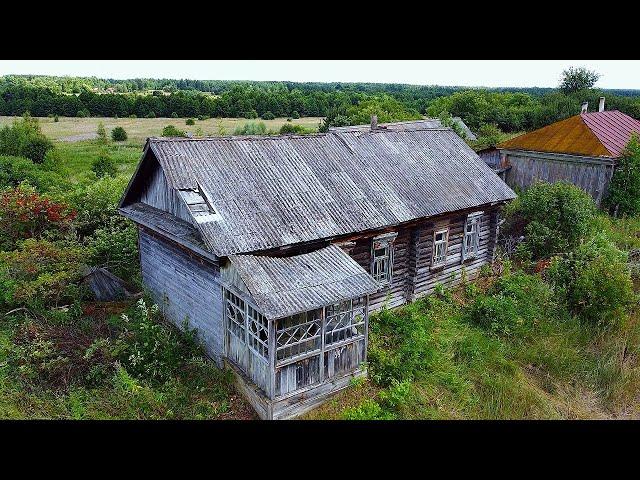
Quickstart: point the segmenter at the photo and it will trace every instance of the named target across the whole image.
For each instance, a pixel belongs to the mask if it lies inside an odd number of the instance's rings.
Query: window
[[[387,285],[391,283],[392,275],[393,253],[393,241],[398,234],[393,233],[375,237],[372,242],[372,252],[371,256],[372,260],[371,265],[371,273],[374,279],[381,285]]]
[[[364,296],[332,305],[326,307],[325,330],[325,342],[327,345],[346,340],[365,334],[365,311],[366,305]]]
[[[314,351],[319,350],[321,346],[321,341],[322,309],[317,309],[277,320],[276,343],[277,354],[276,357],[278,361],[283,360]]]
[[[449,230],[447,227],[446,229],[436,230],[434,233],[433,249],[432,262],[432,266],[440,266],[445,264],[447,255],[448,239]]]
[[[248,304],[248,342],[250,347],[261,356],[266,359],[268,358],[268,322],[265,317]]]
[[[464,234],[462,255],[462,259],[471,258],[477,255],[479,247],[479,231],[482,212],[478,212],[469,215],[466,220]]]
[[[234,335],[243,343],[245,342],[245,303],[242,299],[228,291],[225,290],[225,294],[226,312],[228,320],[228,330]]]

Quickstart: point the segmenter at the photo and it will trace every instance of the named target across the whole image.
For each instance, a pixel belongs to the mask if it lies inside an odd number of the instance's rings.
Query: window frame
[[[434,228],[432,244],[431,261],[431,268],[445,267],[448,255],[448,250],[449,236],[450,230],[449,226],[443,226]],[[436,253],[437,245],[444,245],[444,250],[442,260],[436,261]],[[436,237],[444,232],[444,240],[437,240]]]
[[[465,220],[463,233],[462,246],[462,261],[473,258],[476,258],[478,254],[480,243],[480,230],[482,218],[484,212],[480,211],[481,212],[475,212],[468,214]],[[473,251],[469,252],[467,245],[467,238],[475,233],[475,238],[474,247]],[[467,230],[469,226],[475,227],[475,231],[469,232]]]
[[[370,274],[381,288],[392,284],[393,277],[394,249],[394,242],[397,236],[397,233],[392,233],[380,235],[372,238],[371,249]],[[386,271],[381,274],[376,272],[376,265],[382,263],[383,265],[386,259]],[[376,251],[381,249],[386,249],[386,254],[376,257]]]

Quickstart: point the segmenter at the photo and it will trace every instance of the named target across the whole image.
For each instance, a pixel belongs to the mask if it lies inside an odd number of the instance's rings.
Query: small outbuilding
[[[505,179],[510,186],[525,188],[538,181],[552,182],[565,181],[575,184],[590,194],[599,206],[605,197],[616,165],[616,161],[622,154],[633,133],[640,133],[640,121],[616,110],[604,111],[604,98],[601,98],[599,112],[588,112],[585,104],[582,113],[503,142],[497,146],[500,152],[500,168],[507,168]]]

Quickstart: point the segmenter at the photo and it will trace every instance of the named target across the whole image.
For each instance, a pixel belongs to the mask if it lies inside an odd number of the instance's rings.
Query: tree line
[[[571,83],[557,89],[528,88],[496,89],[361,83],[318,83],[176,80],[148,79],[121,80],[89,79],[73,77],[0,76],[0,115],[20,116],[27,112],[34,116],[177,117],[233,117],[256,118],[315,116],[327,117],[326,126],[366,122],[368,114],[377,113],[380,121],[411,119],[421,115],[437,117],[444,113],[461,117],[472,130],[491,124],[504,132],[515,132],[537,128],[580,112],[581,102],[588,101],[593,112],[601,95],[607,98],[607,109],[617,109],[640,119],[640,91],[605,91],[592,88],[593,84],[582,86]]]

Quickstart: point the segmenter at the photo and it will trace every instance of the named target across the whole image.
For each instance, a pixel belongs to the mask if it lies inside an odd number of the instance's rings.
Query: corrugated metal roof
[[[590,156],[619,157],[630,138],[632,132],[640,132],[640,122],[619,111],[604,111],[580,114],[533,131],[504,142],[498,145],[499,148],[559,153]]]
[[[612,156],[617,157],[621,156],[633,132],[640,134],[640,121],[633,118],[619,111],[610,111],[596,112],[581,114],[583,121],[611,154]]]
[[[341,301],[375,292],[379,288],[374,279],[356,262],[338,246],[332,245],[312,252],[289,257],[274,257],[247,255],[229,256],[230,263],[236,268],[260,311],[269,319],[279,318],[318,308]]]
[[[436,118],[427,118],[420,120],[406,121],[386,123],[382,123],[377,126],[389,130],[399,131],[402,130],[419,130],[427,128],[442,128],[443,126],[440,120]],[[361,125],[338,127],[330,127],[328,131],[332,132],[361,131],[370,130],[370,124]],[[465,131],[466,139],[475,141],[477,138],[460,117],[453,117],[453,120]]]
[[[178,189],[201,187],[221,219],[197,224],[207,247],[218,256],[251,252],[389,226],[412,220],[515,198],[514,192],[478,158],[471,148],[450,129],[425,129],[408,131],[345,132],[298,136],[294,135],[266,137],[224,137],[201,139],[149,138],[150,148],[162,166],[171,187]]]

